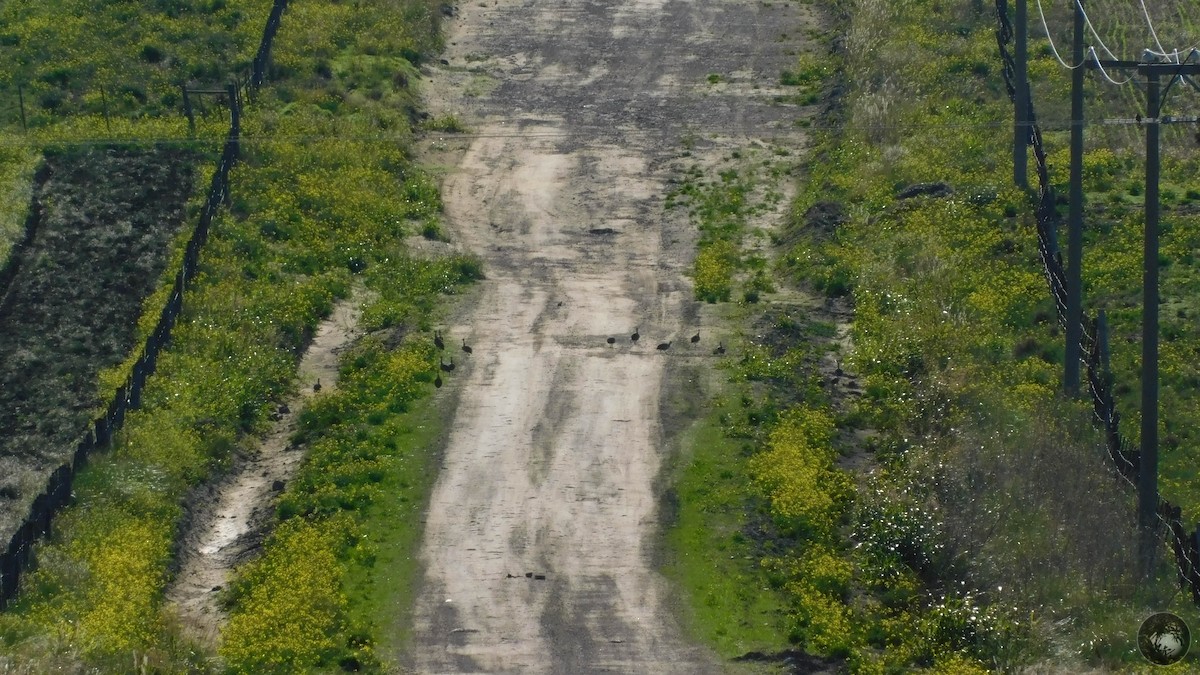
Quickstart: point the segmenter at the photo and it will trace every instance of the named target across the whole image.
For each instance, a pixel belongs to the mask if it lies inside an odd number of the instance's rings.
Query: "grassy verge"
[[[362,529],[363,538],[375,545],[371,564],[350,568],[346,578],[346,594],[350,601],[352,621],[374,627],[373,637],[384,661],[393,661],[407,649],[411,633],[411,614],[421,571],[418,555],[422,526],[421,513],[436,477],[434,449],[438,447],[443,428],[440,423],[441,414],[434,399],[422,399],[400,421],[396,452],[408,459],[403,463],[396,463],[379,482],[381,496],[365,511]]]
[[[706,418],[697,423],[680,442],[681,454],[676,457],[671,480],[672,525],[665,538],[672,557],[665,571],[689,599],[686,623],[697,639],[711,645],[722,658],[734,658],[753,651],[777,652],[787,647],[783,600],[778,594],[764,591],[754,543],[746,537],[751,510],[748,506],[747,454],[744,442],[730,437],[720,421],[737,412],[735,402],[718,398]]]
[[[22,237],[31,196],[32,176],[39,156],[31,148],[14,145],[4,144],[0,148],[0,204],[4,204],[0,211],[0,270],[6,263],[12,248]]]

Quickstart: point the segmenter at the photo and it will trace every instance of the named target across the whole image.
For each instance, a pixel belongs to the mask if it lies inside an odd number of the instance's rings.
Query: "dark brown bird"
[[[700,338],[700,334],[698,330],[698,332],[690,338],[690,342],[694,344],[699,342]]]
[[[657,349],[661,351],[665,351],[669,349],[672,343],[673,342],[669,342],[661,343],[657,345]]]
[[[723,345],[722,341],[718,346],[718,347],[714,349],[713,353],[716,355],[721,355],[725,354],[726,350]]]
[[[434,340],[436,347],[440,350],[444,350],[444,341],[439,331],[435,331]]]
[[[440,358],[440,366],[441,370],[445,372],[451,372],[454,368],[453,359],[448,365],[444,360]]]
[[[639,340],[640,336],[639,329],[635,327],[635,330],[631,336],[631,340],[634,344],[635,343]]]
[[[611,345],[615,344],[616,338],[614,337],[608,337],[606,341],[607,341],[607,344]]]
[[[313,386],[313,391],[316,392],[320,392],[322,388],[319,377]]]
[[[472,348],[466,344],[465,339],[464,337],[462,345],[462,351],[468,354],[472,354]]]
[[[440,373],[437,373],[435,377],[434,383],[436,388],[441,388],[443,384],[443,380],[440,376]]]

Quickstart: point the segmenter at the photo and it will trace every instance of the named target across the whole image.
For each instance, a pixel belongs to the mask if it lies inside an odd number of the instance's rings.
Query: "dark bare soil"
[[[34,199],[41,207],[41,216],[0,315],[0,541],[7,541],[27,512],[30,503],[44,487],[48,473],[64,463],[87,428],[95,411],[112,394],[96,391],[97,372],[122,360],[135,346],[135,327],[144,298],[152,291],[167,262],[169,243],[184,219],[184,206],[192,184],[190,153],[174,149],[136,149],[85,146],[46,155],[48,180],[35,188]]]

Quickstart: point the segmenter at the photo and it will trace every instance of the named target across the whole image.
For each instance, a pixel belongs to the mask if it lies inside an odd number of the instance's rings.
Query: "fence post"
[[[1029,93],[1027,67],[1027,0],[1016,0],[1014,72],[1015,95],[1014,100],[1014,184],[1023,190],[1029,187],[1027,171],[1028,157],[1027,153],[1029,142],[1028,109]]]
[[[23,89],[19,84],[17,87],[19,103],[21,124],[24,133],[28,133],[27,125],[25,108],[23,96]]]
[[[105,89],[102,85],[100,91],[102,99],[102,106],[106,129],[106,132],[111,136],[110,118]]]
[[[195,130],[195,125],[194,114],[189,95],[186,83],[181,85],[182,95],[182,99],[185,113],[188,119],[190,133],[194,136]]]
[[[1192,563],[1191,568],[1192,575],[1189,579],[1189,585],[1194,604],[1200,606],[1200,565],[1196,564],[1200,562],[1200,526],[1198,526],[1193,534],[1189,539],[1187,549]]]

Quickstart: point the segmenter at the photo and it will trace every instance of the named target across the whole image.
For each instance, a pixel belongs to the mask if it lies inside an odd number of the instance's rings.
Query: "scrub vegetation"
[[[794,167],[783,149],[738,152],[712,176],[685,166],[666,207],[687,207],[701,234],[693,275],[697,299],[718,305],[734,328],[708,415],[686,437],[671,473],[668,569],[690,601],[689,626],[727,658],[803,659],[853,672],[972,672],[990,669],[1138,669],[1135,627],[1151,610],[1170,609],[1200,626],[1165,557],[1154,580],[1135,575],[1132,493],[1114,478],[1084,406],[1058,395],[1063,342],[1036,258],[1030,201],[1010,181],[1009,119],[989,4],[843,0],[830,4],[841,39],[780,73],[781,104],[825,104],[808,158]],[[440,427],[427,398],[438,363],[428,336],[442,298],[482,275],[473,258],[416,259],[404,248],[407,235],[441,236],[438,190],[409,158],[421,59],[439,49],[439,6],[429,0],[375,0],[357,3],[293,3],[277,39],[268,85],[245,111],[242,161],[233,172],[232,204],[216,221],[181,320],[137,409],[112,445],[75,479],[73,505],[59,515],[16,599],[0,616],[0,666],[19,672],[386,671],[397,648],[414,575],[412,558]],[[246,71],[271,4],[265,0],[13,1],[0,10],[0,197],[0,263],[20,236],[31,194],[46,196],[53,216],[84,186],[99,215],[116,209],[141,214],[126,238],[118,293],[142,304],[134,335],[68,334],[29,322],[3,349],[38,336],[51,352],[21,351],[3,364],[51,373],[43,384],[22,372],[11,377],[40,408],[13,424],[79,429],[134,363],[127,350],[152,330],[191,222],[228,114],[218,100],[201,109],[194,137],[180,111],[179,82],[218,85]],[[296,385],[296,363],[316,325],[357,283],[370,290],[362,321],[368,334],[343,356],[339,388],[314,397],[293,440],[309,459],[278,500],[278,525],[222,595],[229,617],[217,655],[191,643],[163,601],[188,490],[227,469],[267,429],[277,401]],[[1196,451],[1199,194],[1189,186],[1200,156],[1176,133],[1164,163],[1162,490],[1192,520],[1200,513]],[[1137,432],[1141,161],[1137,138],[1128,129],[1091,127],[1084,177],[1088,199],[1085,295],[1089,308],[1107,308],[1113,328],[1113,366],[1129,435]],[[1062,120],[1068,75],[1038,46],[1031,71],[1043,119]],[[128,157],[169,177],[176,192],[127,194],[117,167]],[[755,231],[749,225],[781,200],[775,182],[801,169],[801,189],[781,230]],[[1132,116],[1137,98],[1093,86],[1088,97],[1098,116]],[[1066,194],[1066,132],[1048,132],[1054,180]],[[32,180],[37,162],[64,163],[49,191]],[[46,254],[37,260],[82,272],[95,263]],[[427,130],[462,131],[463,122],[450,115],[424,122]],[[62,325],[85,326],[83,306],[64,304]],[[101,318],[129,326],[139,307]],[[89,218],[62,219],[72,241]],[[841,308],[853,307],[853,326],[844,342]],[[1111,17],[1118,3],[1096,1],[1092,13]],[[150,201],[170,212],[147,217]],[[1138,44],[1123,32],[1113,45]],[[1062,26],[1062,2],[1049,15]]]
[[[962,671],[1027,667],[1145,669],[1136,644],[1136,628],[1150,612],[1167,608],[1194,622],[1198,612],[1179,591],[1166,546],[1155,580],[1137,574],[1134,495],[1108,464],[1102,440],[1089,423],[1089,407],[1060,396],[1062,336],[1037,258],[1031,199],[1011,185],[1011,116],[995,44],[995,9],[988,3],[891,3],[861,0],[838,3],[840,40],[823,55],[804,54],[780,81],[809,87],[818,76],[826,112],[810,125],[815,141],[787,227],[773,237],[774,271],[789,282],[757,299],[767,307],[788,308],[795,288],[826,297],[799,312],[773,313],[746,304],[727,313],[746,338],[730,346],[726,381],[678,462],[671,571],[692,594],[692,627],[728,657],[798,659],[797,651],[855,672]],[[1091,127],[1084,181],[1088,195],[1085,303],[1107,308],[1113,325],[1113,358],[1129,435],[1136,435],[1140,268],[1140,146],[1113,129]],[[1163,439],[1162,493],[1191,513],[1198,492],[1187,482],[1197,463],[1188,450],[1197,391],[1188,375],[1198,337],[1189,312],[1197,224],[1185,190],[1166,188],[1163,242]],[[737,261],[746,244],[734,236],[724,258],[713,255],[710,220],[694,213],[702,234],[696,274],[697,296],[718,302],[738,297],[707,290],[750,278],[746,273],[700,274],[710,259]],[[1039,107],[1043,119],[1063,119],[1069,78],[1045,49],[1034,48],[1035,102],[1054,99],[1058,106]],[[1171,185],[1194,173],[1197,152],[1180,142],[1165,152],[1164,182]],[[1059,194],[1066,194],[1066,132],[1047,134]],[[843,305],[853,308],[853,325],[844,344],[820,326]],[[1090,96],[1097,118],[1137,102],[1093,91]],[[739,210],[738,195],[727,191],[709,211]],[[816,355],[827,349],[838,367],[834,378]],[[723,577],[742,580],[740,593],[721,592]],[[781,387],[764,362],[795,378]],[[1088,10],[1099,17],[1115,3],[1097,2]],[[772,347],[770,325],[790,348]]]
[[[375,560],[393,561],[397,546],[412,547],[428,482],[427,455],[437,437],[437,415],[409,413],[431,387],[436,368],[427,332],[440,297],[481,276],[478,261],[465,257],[430,259],[409,256],[403,239],[437,225],[441,206],[434,183],[413,166],[407,153],[417,115],[416,64],[439,48],[436,6],[425,1],[381,1],[369,4],[293,3],[277,36],[267,86],[244,111],[241,161],[231,175],[232,204],[215,222],[180,322],[137,411],[129,415],[110,452],[99,455],[74,484],[74,504],[56,518],[54,535],[36,550],[37,569],[23,577],[21,594],[0,617],[4,664],[29,670],[292,672],[317,668],[384,669],[374,647],[394,605],[402,606],[412,576],[375,575]],[[7,3],[3,50],[22,65],[5,83],[5,97],[22,83],[30,132],[25,136],[14,118],[5,133],[30,147],[118,136],[121,147],[185,146],[196,150],[176,163],[198,177],[176,181],[186,189],[206,182],[212,166],[187,157],[214,157],[228,112],[218,101],[201,114],[194,141],[173,95],[181,79],[221,81],[246,71],[271,3],[231,2],[118,3],[74,13],[74,3]],[[340,388],[314,399],[293,442],[308,449],[308,460],[279,501],[280,524],[224,595],[230,618],[217,656],[189,642],[162,599],[188,489],[222,472],[267,429],[276,403],[295,385],[297,359],[320,319],[357,283],[369,290],[362,323],[368,334],[344,356]],[[158,244],[171,261],[145,308],[136,333],[142,338],[153,328],[185,239]],[[93,390],[107,391],[125,378],[133,357],[94,376]],[[12,154],[12,190],[20,190],[31,162],[26,151]],[[76,14],[89,17],[78,45],[66,48]],[[139,81],[139,91],[117,96],[116,76]],[[110,46],[96,62],[86,60],[89,39]],[[130,23],[121,40],[103,30]],[[194,196],[187,213],[194,218],[201,196]]]

